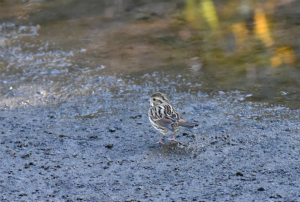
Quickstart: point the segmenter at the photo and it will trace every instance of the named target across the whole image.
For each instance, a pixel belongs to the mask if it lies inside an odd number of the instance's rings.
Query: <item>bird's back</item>
[[[150,108],[148,113],[149,115],[149,119],[153,127],[154,127],[162,133],[167,134],[165,133],[174,132],[175,129],[176,130],[177,123],[178,123],[181,117],[179,113],[177,113],[174,107],[173,107],[169,104],[161,104],[163,105],[158,105]]]
[[[176,111],[174,107],[173,107],[169,104],[161,104],[163,105],[154,106],[150,108],[148,113],[149,117],[150,118],[154,121],[156,121],[164,118],[168,118],[173,120],[174,122],[179,120],[179,116],[180,116]]]

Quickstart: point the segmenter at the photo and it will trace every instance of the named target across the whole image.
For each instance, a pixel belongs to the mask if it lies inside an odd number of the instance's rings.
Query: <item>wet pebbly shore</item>
[[[49,97],[38,94],[35,100],[41,100],[35,105],[19,105],[21,98],[13,104],[14,96],[10,97],[11,108],[7,106],[8,100],[1,102],[0,121],[0,149],[1,153],[0,176],[0,201],[299,201],[300,177],[300,150],[299,111],[293,111],[283,107],[256,103],[245,102],[243,93],[235,92],[209,94],[198,92],[183,93],[171,89],[165,89],[175,107],[188,120],[198,122],[200,126],[190,131],[179,131],[178,136],[179,144],[165,140],[164,146],[154,143],[160,138],[160,134],[152,128],[148,120],[147,111],[149,107],[148,96],[157,89],[128,84],[104,90],[100,90],[96,93],[80,97],[74,97],[59,103],[51,103]]]

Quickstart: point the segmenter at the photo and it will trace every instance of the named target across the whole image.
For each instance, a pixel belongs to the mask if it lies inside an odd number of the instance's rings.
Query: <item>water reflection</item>
[[[290,36],[285,35],[290,31],[277,16],[280,15],[285,17],[291,9],[294,2],[297,6],[298,2],[290,1],[267,1],[263,2],[237,1],[213,1],[205,0],[201,1],[191,0],[187,0],[184,15],[187,23],[190,25],[190,29],[198,30],[197,35],[203,38],[207,44],[201,43],[202,49],[201,54],[196,55],[204,62],[206,68],[213,68],[215,72],[226,72],[213,81],[224,88],[224,86],[231,87],[235,85],[252,89],[254,96],[250,97],[249,100],[263,101],[273,94],[280,94],[277,89],[284,89],[288,88],[293,91],[283,95],[285,96],[294,92],[299,95],[299,82],[295,81],[295,77],[286,74],[287,68],[293,68],[297,60],[297,56],[294,50],[295,45],[290,43]],[[246,82],[238,81],[236,74],[242,77],[241,72],[246,71],[245,77]],[[216,78],[217,73],[212,73],[211,70],[201,69],[202,72],[207,75],[212,75]],[[281,83],[297,83],[294,87],[288,86],[277,86]],[[275,72],[268,67],[280,67],[283,69]],[[221,33],[216,35],[213,34],[218,27]],[[282,5],[286,6],[285,13],[281,12]],[[285,100],[282,96],[278,100]],[[288,27],[294,27],[291,23]],[[205,21],[209,26],[205,26]],[[298,69],[292,70],[298,72]],[[284,75],[282,77],[276,75]],[[235,36],[232,39],[231,35]]]
[[[291,102],[294,107],[300,98],[299,91],[300,82],[298,78],[299,72],[297,66],[299,43],[297,39],[299,31],[297,24],[297,8],[300,1],[286,0],[268,1],[230,0],[190,0],[162,1],[105,0],[101,1],[92,0],[87,3],[79,0],[57,1],[7,1],[0,1],[0,22],[1,28],[0,47],[4,49],[9,47],[8,51],[2,53],[4,61],[0,62],[2,74],[1,80],[11,79],[18,82],[7,83],[7,86],[16,85],[23,85],[19,78],[29,82],[53,81],[59,85],[68,85],[64,89],[71,90],[69,88],[79,74],[88,75],[123,74],[117,76],[135,78],[138,85],[144,82],[139,76],[156,71],[160,74],[167,75],[171,82],[177,82],[176,88],[186,91],[191,90],[189,86],[181,85],[176,76],[180,75],[194,87],[193,91],[206,90],[243,90],[252,95],[247,100],[267,102]],[[38,28],[35,36],[25,35],[28,27]],[[66,92],[55,92],[62,95]]]
[[[194,27],[199,28],[201,27],[201,18],[204,19],[212,30],[217,30],[219,27],[219,22],[215,6],[213,1],[211,0],[204,0],[200,1],[196,0],[186,0],[186,5],[184,11],[186,20]]]
[[[240,22],[242,23],[236,23],[231,26],[232,31],[235,37],[236,42],[237,50],[241,47],[242,47],[246,40],[248,39],[249,35],[249,31],[245,22]]]
[[[287,64],[293,65],[296,61],[296,56],[293,49],[291,47],[285,46],[283,47],[277,48],[275,51],[275,56],[271,58],[271,62],[272,66],[278,66],[284,63]]]
[[[285,3],[291,3],[291,1],[268,1],[264,3],[251,4],[247,1],[234,1],[235,3],[226,1],[223,5],[216,7],[213,1],[209,0],[204,0],[200,1],[194,0],[186,0],[186,4],[184,14],[186,20],[192,29],[203,29],[202,20],[208,23],[211,32],[202,32],[201,34],[209,36],[213,31],[217,30],[221,25],[222,29],[222,35],[217,35],[213,38],[207,38],[210,42],[215,43],[211,40],[216,40],[220,43],[225,40],[229,39],[225,37],[232,32],[235,39],[233,43],[235,46],[236,57],[242,57],[237,51],[243,51],[243,52],[247,51],[251,54],[258,44],[255,39],[259,39],[265,47],[265,52],[270,53],[263,56],[264,57],[269,58],[270,65],[274,66],[278,66],[284,63],[291,65],[295,63],[296,59],[296,55],[295,55],[292,47],[286,46],[278,47],[278,44],[275,44],[270,28],[270,24],[268,18],[272,19],[277,5],[281,5]],[[240,12],[239,22],[231,22],[232,15],[238,15]],[[273,46],[277,49],[275,51],[271,50]],[[236,12],[228,11],[230,8]],[[275,37],[283,37],[280,35],[275,35]],[[223,54],[226,54],[227,49],[225,49]],[[219,19],[225,19],[219,23]],[[215,58],[206,58],[210,60]],[[216,10],[220,11],[217,14]],[[267,15],[265,10],[267,10],[268,15]],[[228,29],[229,26],[232,29]]]
[[[202,0],[201,3],[201,7],[203,11],[203,15],[205,18],[211,29],[214,30],[218,29],[219,27],[218,17],[216,11],[214,4],[212,0]]]

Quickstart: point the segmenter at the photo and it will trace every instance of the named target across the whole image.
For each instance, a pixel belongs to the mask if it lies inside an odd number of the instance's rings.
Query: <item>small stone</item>
[[[136,119],[138,117],[136,116],[130,116],[131,119]]]
[[[91,139],[97,139],[99,137],[95,135],[93,135],[88,137]]]
[[[188,136],[190,134],[186,133],[181,134],[184,136]]]
[[[281,91],[281,95],[287,95],[287,93],[283,91]]]
[[[115,132],[116,130],[116,128],[109,128],[109,132]]]
[[[282,196],[278,194],[274,195],[269,197],[271,198],[278,199],[278,198],[282,198]]]
[[[212,145],[216,144],[218,142],[216,141],[212,141],[211,144]]]
[[[264,191],[266,190],[262,187],[261,187],[256,190],[260,191]]]
[[[111,149],[113,146],[113,144],[106,144],[105,146],[106,148]]]
[[[244,174],[240,172],[238,172],[234,175],[239,176],[244,176]]]
[[[24,167],[26,169],[35,164],[32,162],[28,162],[30,163],[26,163]]]
[[[31,156],[31,153],[27,153],[29,154],[22,155],[21,158],[27,158]]]

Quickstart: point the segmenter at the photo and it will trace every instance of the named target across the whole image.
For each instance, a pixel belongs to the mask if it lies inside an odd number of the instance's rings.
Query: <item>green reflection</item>
[[[215,7],[215,6],[212,0],[202,0],[201,3],[201,7],[203,11],[203,14],[206,20],[210,27],[210,28],[214,30],[219,29],[219,23],[217,13]]]
[[[184,9],[185,17],[186,20],[192,27],[196,28],[200,28],[201,26],[201,19],[205,19],[206,22],[212,30],[215,30],[219,29],[219,22],[216,10],[215,11],[215,6],[212,0],[200,0],[202,1],[194,0],[186,0],[186,5]]]

